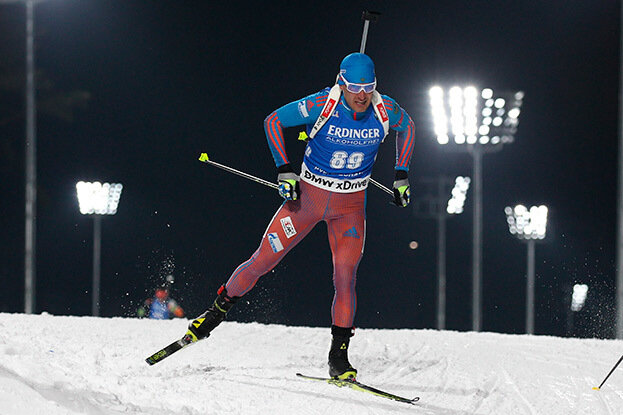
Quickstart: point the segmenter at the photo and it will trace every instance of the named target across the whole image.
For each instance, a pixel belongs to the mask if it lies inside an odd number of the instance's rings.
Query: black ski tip
[[[145,361],[149,366],[153,365],[157,363],[161,360],[168,355],[164,350],[158,352],[153,355],[146,358]]]

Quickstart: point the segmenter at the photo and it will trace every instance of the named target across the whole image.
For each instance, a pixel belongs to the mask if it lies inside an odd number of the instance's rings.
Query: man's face
[[[345,85],[340,85],[341,90],[348,105],[356,112],[363,112],[367,110],[370,105],[372,93],[367,93],[362,90],[359,93],[355,94],[348,91]]]

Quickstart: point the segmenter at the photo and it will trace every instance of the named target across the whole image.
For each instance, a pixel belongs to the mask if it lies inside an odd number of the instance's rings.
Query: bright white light
[[[571,305],[571,310],[576,312],[581,310],[584,306],[588,291],[588,286],[585,284],[575,284],[573,288],[572,300]]]
[[[457,86],[453,86],[449,91],[450,100],[451,99],[457,99],[461,100],[463,92],[461,88]]]
[[[476,135],[478,131],[477,121],[475,117],[472,119],[466,119],[465,125],[465,129],[464,130],[466,135]]]
[[[435,127],[435,132],[437,136],[442,136],[447,135],[448,131],[445,125],[439,125]]]
[[[441,87],[437,86],[434,86],[430,88],[429,93],[430,98],[438,100],[439,99],[443,99],[443,90]]]
[[[449,214],[459,214],[463,212],[463,207],[465,202],[467,190],[469,189],[470,179],[469,177],[458,176],[455,180],[455,184],[451,192],[452,196],[447,205],[447,209],[446,209]]]
[[[450,118],[451,129],[452,133],[456,136],[464,134],[464,120],[463,95],[463,91],[459,86],[455,86],[450,89],[449,94]]]
[[[511,136],[502,136],[501,141],[503,143],[509,143],[513,142],[513,137]]]
[[[523,93],[511,93],[507,92],[495,94],[491,88],[479,89],[472,85],[463,87],[457,85],[445,90],[440,86],[434,86],[429,89],[430,104],[436,139],[441,144],[446,144],[452,141],[457,144],[482,145],[492,145],[509,143],[513,140],[499,140],[502,135],[512,137],[516,132]]]
[[[477,99],[478,93],[477,89],[473,86],[469,86],[464,89],[464,96],[466,100],[468,99],[476,101],[475,100]]]
[[[453,114],[451,118],[451,129],[453,134],[456,135],[460,135],[464,134],[464,120],[462,116]]]
[[[509,232],[521,239],[544,239],[546,234],[548,208],[544,205],[538,206],[532,206],[529,210],[523,205],[518,205],[513,208],[509,207],[505,207],[505,213],[507,217],[507,222],[509,226]]]
[[[436,135],[443,135],[447,134],[448,130],[447,129],[447,119],[444,112],[440,112],[436,114],[433,114],[435,119],[435,131]]]
[[[511,118],[515,119],[519,117],[520,113],[520,109],[516,107],[514,107],[508,111],[508,116]]]
[[[85,182],[81,181],[76,184],[77,195],[79,203],[79,209],[82,214],[87,214],[114,215],[117,210],[123,186],[119,183]]]
[[[448,120],[443,99],[443,89],[438,86],[434,86],[429,91],[431,110],[433,116],[434,128],[437,139],[440,144],[447,144],[449,139],[448,136]]]

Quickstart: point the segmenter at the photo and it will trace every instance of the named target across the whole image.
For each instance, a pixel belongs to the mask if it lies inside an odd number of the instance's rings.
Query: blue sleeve
[[[289,163],[285,148],[283,136],[283,128],[304,125],[313,125],[320,114],[328,95],[329,88],[326,88],[319,92],[308,96],[302,99],[291,102],[279,108],[266,117],[264,121],[264,128],[269,147],[277,167]]]
[[[395,170],[401,170],[408,171],[411,158],[413,152],[415,137],[415,129],[414,122],[406,111],[400,107],[395,100],[385,95],[382,95],[383,101],[387,111],[389,119],[390,128],[397,131],[396,138],[396,161]]]

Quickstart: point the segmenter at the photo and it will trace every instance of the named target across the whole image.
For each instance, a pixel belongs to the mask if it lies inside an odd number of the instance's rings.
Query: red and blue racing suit
[[[356,305],[356,272],[363,253],[366,232],[365,220],[366,189],[379,146],[384,138],[384,131],[371,106],[364,113],[355,113],[348,105],[342,95],[338,105],[329,119],[306,146],[300,177],[300,194],[297,200],[284,202],[274,215],[263,236],[259,247],[248,260],[239,265],[230,277],[225,286],[228,296],[239,297],[251,290],[260,277],[274,268],[288,252],[309,233],[318,222],[325,221],[328,228],[328,235],[333,261],[333,279],[335,291],[332,307],[332,325],[346,328],[353,327]],[[269,146],[277,167],[289,163],[284,144],[283,128],[305,125],[309,133],[328,99],[329,87],[324,90],[288,104],[271,113],[264,121],[265,131]],[[407,171],[414,145],[414,123],[408,114],[390,97],[381,95],[389,120],[390,128],[396,131],[396,162],[395,169]]]

